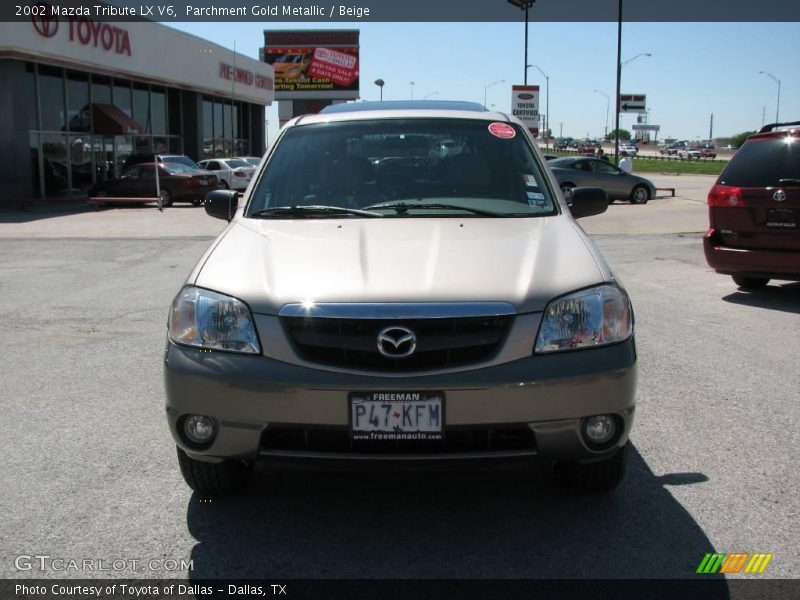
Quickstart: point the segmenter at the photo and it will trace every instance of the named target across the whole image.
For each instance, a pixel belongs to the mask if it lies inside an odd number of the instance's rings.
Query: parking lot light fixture
[[[763,74],[768,76],[774,80],[777,84],[777,94],[776,113],[775,122],[778,123],[780,122],[779,117],[780,95],[781,81],[776,77],[770,73],[765,71],[759,71],[759,74]]]
[[[598,89],[594,89],[593,91],[602,95],[606,98],[607,102],[606,103],[606,117],[604,133],[604,139],[608,136],[608,121],[609,117],[610,99],[609,95]]]
[[[525,65],[524,72],[524,84],[527,85],[528,46],[528,25],[529,9],[534,5],[536,0],[508,0],[508,2],[524,11],[525,15],[525,26],[524,59],[523,65]]]
[[[487,92],[489,87],[491,87],[496,84],[501,83],[505,83],[505,81],[501,79],[502,80],[496,80],[491,83],[484,86],[484,101],[483,103],[485,107],[487,103]]]
[[[375,80],[374,84],[380,88],[380,101],[382,101],[382,93],[383,87],[385,84],[384,80],[379,78]]]
[[[621,66],[624,66],[629,63],[643,56],[650,57],[652,56],[652,53],[640,53],[627,60],[623,62],[622,62]]]

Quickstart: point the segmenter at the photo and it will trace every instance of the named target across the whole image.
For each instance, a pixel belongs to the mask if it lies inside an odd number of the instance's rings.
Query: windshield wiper
[[[384,216],[382,214],[365,210],[354,209],[343,207],[319,205],[296,205],[294,206],[284,206],[270,207],[254,211],[250,213],[250,217],[285,217],[289,216],[296,217],[308,217],[322,215],[352,215],[364,217],[374,217],[379,218]]]
[[[422,208],[427,209],[445,209],[462,210],[483,216],[496,217],[501,217],[505,216],[494,212],[455,204],[439,203],[409,203],[402,201],[394,201],[376,204],[365,207],[366,210],[372,209],[389,208],[394,209],[399,214],[405,214],[410,209]]]
[[[800,184],[800,178],[782,178],[778,180],[779,185],[780,184],[785,184],[789,183],[794,184]]]

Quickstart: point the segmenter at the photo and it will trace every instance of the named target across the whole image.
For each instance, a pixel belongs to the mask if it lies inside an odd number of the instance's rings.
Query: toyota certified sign
[[[528,128],[534,136],[538,136],[540,115],[539,112],[539,86],[512,85],[512,114],[521,120]]]

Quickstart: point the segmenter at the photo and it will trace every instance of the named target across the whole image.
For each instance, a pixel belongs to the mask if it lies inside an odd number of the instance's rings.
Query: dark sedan
[[[162,206],[169,206],[176,201],[185,201],[197,205],[201,204],[207,193],[220,187],[219,179],[210,172],[177,163],[158,163],[158,171],[160,194]],[[140,163],[123,171],[119,178],[97,183],[89,195],[98,198],[108,197],[127,198],[157,198],[155,163]]]
[[[627,173],[607,161],[599,159],[586,157],[564,157],[548,162],[549,166],[556,177],[567,201],[571,201],[572,191],[575,187],[598,187],[604,189],[607,193],[610,201],[617,200],[627,200],[634,204],[644,204],[655,195],[655,185],[647,179]]]

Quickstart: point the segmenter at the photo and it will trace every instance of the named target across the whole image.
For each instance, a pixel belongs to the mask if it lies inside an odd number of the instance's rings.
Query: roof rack
[[[763,126],[759,131],[759,133],[763,133],[776,130],[788,130],[793,129],[800,125],[800,121],[794,121],[796,122],[778,123],[774,123]]]

